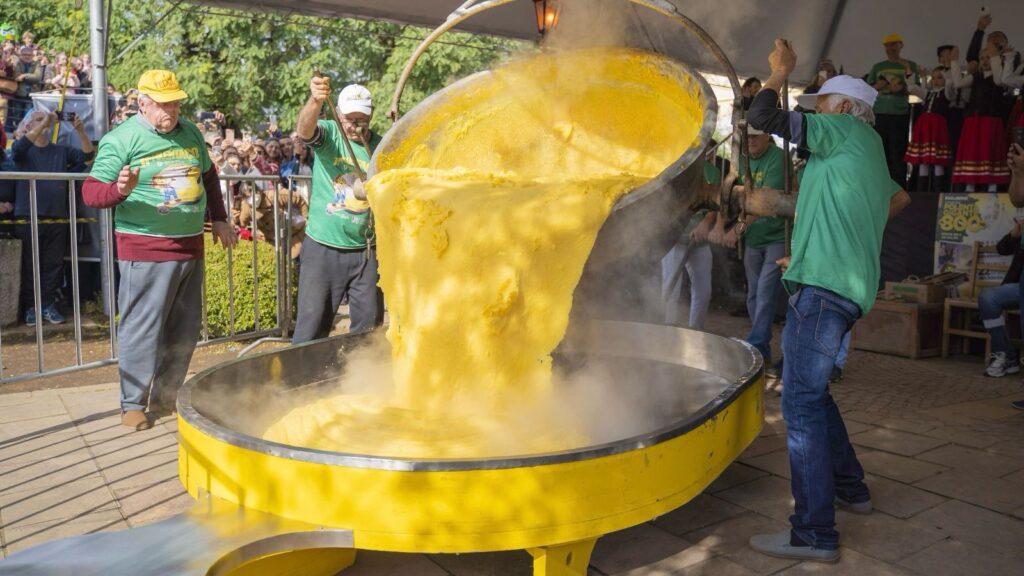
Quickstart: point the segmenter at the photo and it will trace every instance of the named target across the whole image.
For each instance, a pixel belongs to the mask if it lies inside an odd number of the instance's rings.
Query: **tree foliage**
[[[386,22],[273,15],[225,10],[163,0],[113,0],[108,51],[108,80],[123,91],[135,84],[141,72],[152,67],[174,70],[190,97],[184,108],[189,115],[202,110],[222,110],[236,127],[251,129],[275,113],[282,127],[290,127],[308,93],[308,81],[317,68],[330,77],[336,94],[347,83],[362,82],[373,92],[377,111],[373,125],[379,130],[391,124],[386,117],[393,91],[406,61],[429,30]],[[453,80],[488,67],[509,52],[524,47],[515,41],[450,32],[428,50],[416,67],[401,102],[404,111]],[[3,1],[0,21],[12,23],[19,34],[26,29],[34,31],[37,43],[48,49],[82,54],[89,52],[87,1],[77,10],[74,0]],[[143,32],[147,35],[119,60],[113,59]],[[156,27],[154,21],[166,15]]]

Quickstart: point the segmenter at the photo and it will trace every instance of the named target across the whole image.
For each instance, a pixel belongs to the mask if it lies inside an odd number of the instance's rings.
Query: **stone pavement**
[[[792,505],[783,425],[777,390],[768,390],[766,427],[755,443],[702,494],[685,506],[654,521],[600,539],[591,562],[592,575],[927,574],[931,576],[1024,574],[1024,414],[1009,408],[1008,401],[1024,397],[1020,378],[988,379],[981,376],[981,359],[915,361],[856,351],[850,356],[846,378],[832,389],[867,472],[877,510],[868,517],[838,512],[843,549],[841,563],[831,566],[774,559],[752,552],[745,543],[753,533],[784,529]],[[0,395],[0,541],[5,556],[41,542],[60,537],[139,526],[188,509],[192,503],[177,480],[175,422],[165,418],[150,431],[131,433],[119,426],[116,385],[108,384]],[[530,559],[523,551],[491,554],[427,555],[364,553],[346,575],[495,575],[529,574]],[[745,323],[716,313],[710,327],[722,334],[742,335]]]

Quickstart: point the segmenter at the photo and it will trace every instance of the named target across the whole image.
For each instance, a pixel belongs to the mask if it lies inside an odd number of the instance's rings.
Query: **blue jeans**
[[[1004,310],[1020,308],[1020,286],[1014,283],[999,286],[983,288],[980,292],[978,298],[979,310],[982,322],[990,336],[992,352],[1005,352],[1011,360],[1017,357],[1016,351],[1012,346],[1005,327]]]
[[[835,527],[834,500],[836,496],[855,503],[867,501],[870,497],[862,468],[850,443],[842,417],[829,392],[827,383],[843,339],[861,313],[859,307],[851,301],[828,290],[808,286],[801,289],[791,297],[783,337],[784,355],[782,409],[787,428],[787,440],[792,478],[791,487],[795,502],[795,512],[790,518],[793,534],[800,540],[819,549],[838,549],[839,534]]]
[[[678,243],[662,258],[662,293],[664,305],[664,323],[673,326],[682,326],[684,318],[688,317],[688,327],[699,330],[704,329],[708,309],[710,304],[712,283],[712,253],[709,245],[705,244],[694,246],[688,243]],[[684,286],[689,283],[689,307],[684,304]],[[679,269],[685,267],[686,278],[679,277],[672,283],[673,278],[684,273]]]
[[[848,331],[843,337],[839,351],[836,357],[835,364],[840,370],[845,369],[845,365],[848,357],[850,348],[852,331]]]
[[[775,315],[775,298],[782,270],[776,262],[785,256],[785,243],[777,243],[757,248],[747,247],[744,254],[744,261],[747,283],[747,310],[752,322],[750,333],[746,338],[747,342],[759,350],[767,366],[771,361],[771,350],[772,328]]]

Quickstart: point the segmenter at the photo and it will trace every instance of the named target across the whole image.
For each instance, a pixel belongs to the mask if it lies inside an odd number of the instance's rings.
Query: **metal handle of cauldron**
[[[391,104],[389,115],[394,123],[400,118],[399,105],[405,87],[418,60],[430,45],[440,36],[457,25],[481,12],[516,1],[517,0],[488,0],[478,3],[479,0],[467,0],[450,14],[443,23],[424,39],[410,57],[399,79]],[[679,23],[698,38],[711,52],[722,67],[733,89],[735,102],[743,102],[739,80],[732,64],[719,45],[698,25],[692,20],[680,13],[674,5],[664,0],[624,0],[633,4],[645,7]],[[749,173],[749,158],[745,162],[740,152],[746,148],[747,135],[746,122],[741,106],[733,106],[733,123],[734,129],[731,149],[733,157],[746,165],[745,173]],[[720,193],[720,205],[723,209],[728,206],[733,186],[739,175],[737,162],[732,162],[729,173],[722,181],[722,187]]]

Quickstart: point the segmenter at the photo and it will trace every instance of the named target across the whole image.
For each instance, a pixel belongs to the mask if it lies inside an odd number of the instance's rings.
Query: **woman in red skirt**
[[[927,90],[919,85],[908,86],[909,91],[924,100],[924,111],[915,121],[910,142],[904,159],[907,163],[919,167],[919,190],[942,191],[944,186],[936,182],[944,177],[946,167],[951,161],[949,132],[947,122],[949,103],[945,90],[945,79],[943,69],[939,66],[932,71]]]
[[[1003,88],[995,83],[992,72],[990,46],[977,50],[973,41],[968,56],[968,71],[963,80],[971,89],[970,99],[965,110],[965,120],[957,150],[953,176],[953,185],[962,185],[966,192],[978,190],[996,191],[997,186],[1009,184],[1010,174],[1005,159],[1008,148],[1005,126],[1000,111],[1003,104]],[[954,79],[959,76],[958,48],[953,48],[954,53],[951,69]]]
[[[1024,89],[1024,64],[1017,51],[1007,47],[1002,55],[1001,61],[994,59],[993,75],[997,84],[1007,89]],[[1009,116],[1007,127],[1007,139],[1012,142],[1013,128],[1024,128],[1024,91],[1015,98]]]

